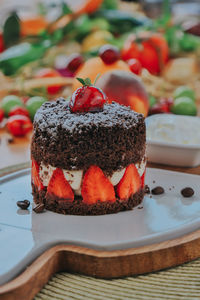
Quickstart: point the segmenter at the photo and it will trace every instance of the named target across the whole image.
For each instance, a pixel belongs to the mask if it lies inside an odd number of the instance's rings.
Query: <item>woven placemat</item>
[[[200,259],[195,260],[195,261],[173,268],[167,270],[140,276],[127,277],[122,279],[104,280],[76,274],[71,274],[64,272],[55,274],[51,279],[37,295],[34,300],[47,299],[45,300],[58,299],[74,299],[78,300],[83,299],[93,300],[100,299],[113,299],[117,300],[124,299],[185,299],[189,300],[192,299],[200,299]]]
[[[100,299],[114,299],[118,300],[125,299],[182,299],[200,299],[200,258],[196,260],[177,267],[162,271],[144,275],[128,277],[122,279],[104,280],[76,274],[71,274],[64,272],[55,274],[37,295],[36,294],[35,300],[44,299],[49,300],[72,299],[76,300],[83,299],[93,300]],[[0,176],[2,176],[29,167],[31,163],[24,163],[2,169],[0,169]]]

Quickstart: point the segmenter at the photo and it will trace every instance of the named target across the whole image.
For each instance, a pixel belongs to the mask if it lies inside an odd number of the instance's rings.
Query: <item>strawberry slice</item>
[[[141,177],[141,188],[144,188],[145,184],[146,168]]]
[[[115,202],[116,198],[115,197],[115,193],[114,188],[110,181],[109,180],[104,174],[102,170],[97,166],[91,166],[86,172],[84,177],[83,180],[81,193],[83,198],[83,202],[87,204],[93,204],[97,203],[98,200],[102,202],[108,201],[111,202]]]
[[[120,199],[126,200],[128,199],[140,189],[141,185],[141,179],[137,170],[137,169],[134,164],[130,164],[126,169],[124,174],[122,178],[118,184],[116,188],[117,192],[117,196],[118,195]]]
[[[32,158],[32,162],[31,177],[32,183],[37,187],[38,191],[41,191],[44,187],[42,182],[39,176],[39,164],[33,159]]]
[[[71,202],[74,200],[74,194],[72,189],[70,185],[66,179],[65,178],[62,170],[58,168],[56,169],[55,169],[52,175],[47,188],[47,196],[56,196],[57,200],[62,199],[62,200],[64,199]]]

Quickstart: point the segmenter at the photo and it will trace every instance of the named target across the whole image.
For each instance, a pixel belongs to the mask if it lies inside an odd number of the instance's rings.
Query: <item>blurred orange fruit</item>
[[[88,13],[89,14],[95,12],[101,5],[103,1],[104,0],[84,0],[82,5],[79,5],[79,8],[74,12],[77,14],[84,14]]]
[[[43,30],[47,28],[48,23],[45,19],[45,18],[41,16],[38,16],[30,18],[20,20],[20,28],[21,34],[22,36],[33,35],[37,35]]]
[[[120,70],[129,71],[130,73],[129,67],[126,63],[120,60],[116,61],[115,63],[111,64],[108,65],[104,63],[100,57],[95,57],[87,60],[78,70],[75,76],[81,78],[86,79],[88,76],[93,84],[98,74],[102,75],[103,74],[109,71],[114,70]],[[75,79],[74,77],[73,90],[75,90],[82,85],[81,84],[76,78]]]

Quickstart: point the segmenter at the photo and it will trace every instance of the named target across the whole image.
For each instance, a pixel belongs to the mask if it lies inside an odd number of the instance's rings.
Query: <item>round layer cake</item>
[[[32,167],[32,190],[35,204],[44,204],[45,209],[64,214],[91,215],[113,213],[131,209],[142,201],[144,194],[144,182],[146,162],[145,153],[146,132],[144,119],[143,115],[133,111],[128,107],[123,106],[117,103],[105,104],[102,110],[97,112],[72,113],[70,109],[69,104],[65,99],[61,98],[54,102],[45,102],[37,112],[34,119],[34,130],[31,147]]]

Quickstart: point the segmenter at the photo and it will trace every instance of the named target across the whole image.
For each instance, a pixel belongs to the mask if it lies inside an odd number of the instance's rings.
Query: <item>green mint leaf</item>
[[[14,11],[7,19],[3,27],[3,37],[6,47],[7,47],[15,43],[19,40],[20,34],[20,21],[18,16]]]
[[[91,78],[87,78],[83,81],[85,81],[85,85],[90,86],[92,85],[92,83],[90,79]]]
[[[84,87],[86,85],[84,79],[80,78],[76,78]]]
[[[84,86],[91,86],[92,84],[91,80],[89,79],[91,78],[84,78],[86,79],[79,78],[75,78]]]
[[[62,11],[63,15],[71,14],[72,12],[72,11],[69,7],[65,2],[62,2]]]

